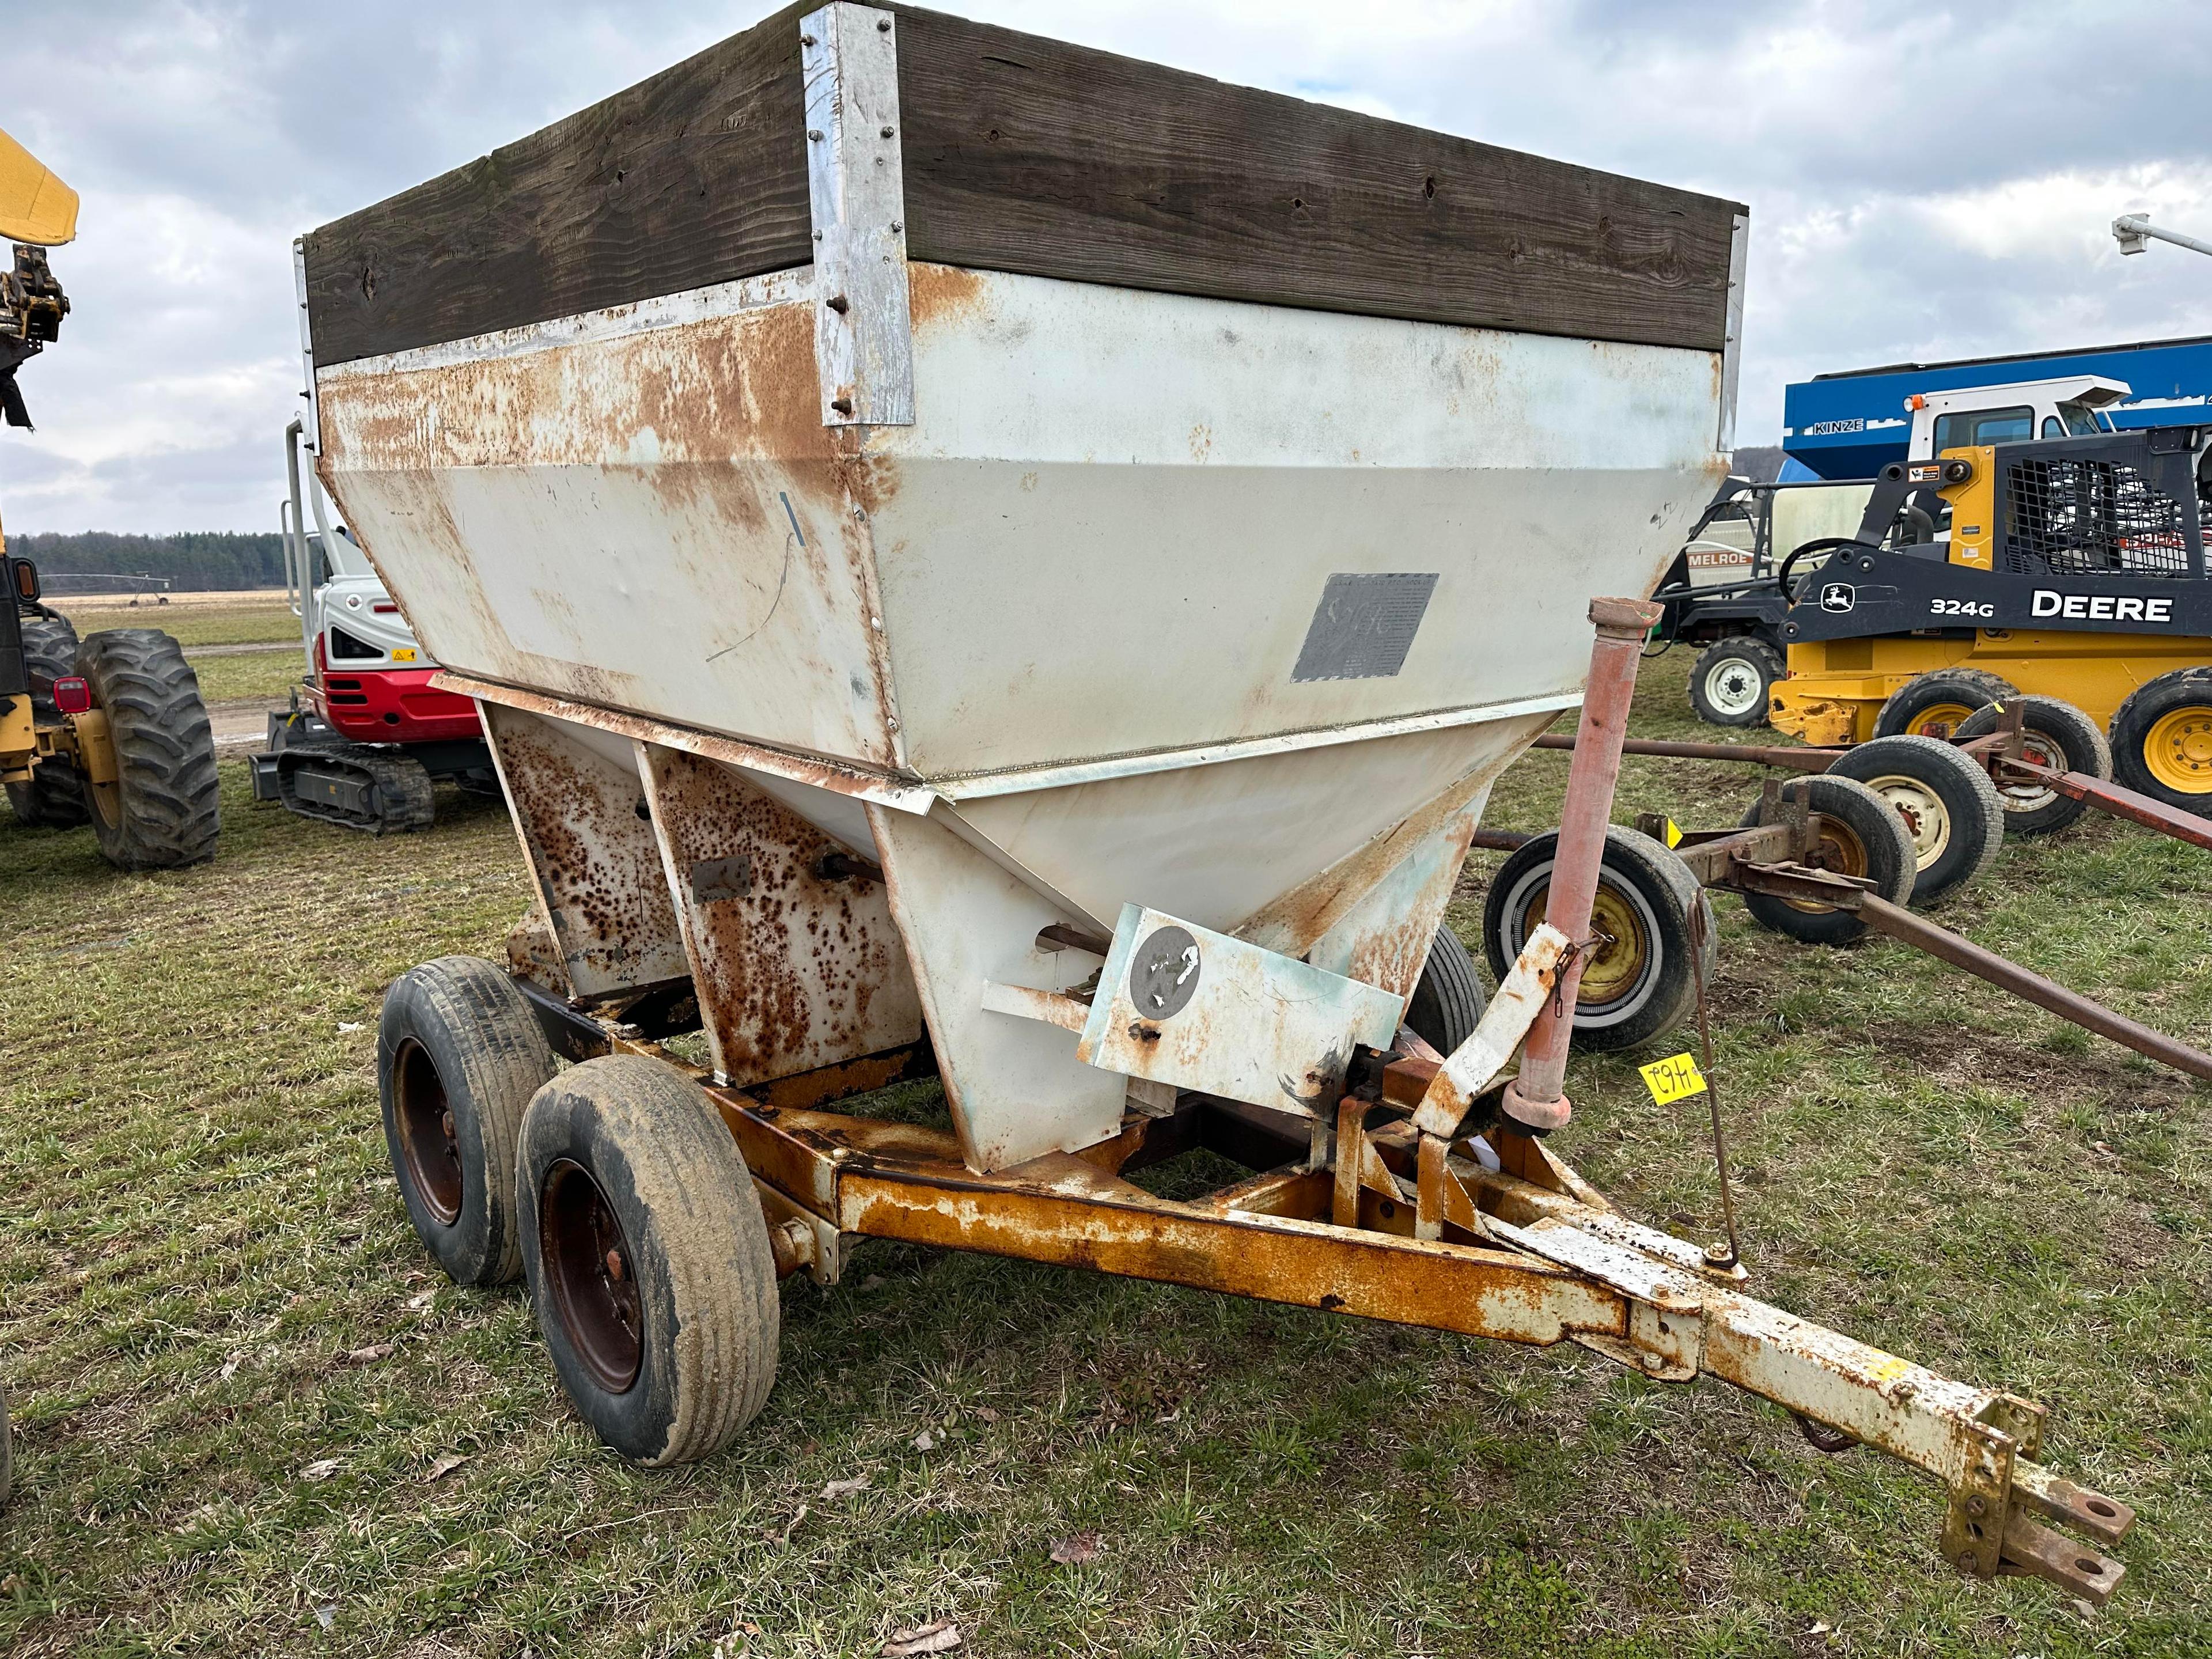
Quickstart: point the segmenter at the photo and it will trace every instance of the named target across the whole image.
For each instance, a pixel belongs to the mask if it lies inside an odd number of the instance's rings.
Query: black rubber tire
[[[1876,715],[1873,733],[1877,737],[1916,734],[1940,737],[1956,734],[1921,729],[1920,715],[1938,706],[1961,706],[1972,712],[2014,694],[2014,689],[2002,678],[1986,671],[1954,667],[1928,672],[1913,678],[1885,702]]]
[[[1609,905],[1634,928],[1643,964],[1629,981],[1599,1001],[1589,975],[1608,959],[1609,950],[1588,964],[1573,1024],[1572,1042],[1585,1052],[1611,1052],[1638,1047],[1674,1030],[1694,1008],[1697,979],[1690,949],[1692,907],[1704,908],[1703,971],[1709,978],[1717,960],[1717,935],[1707,896],[1685,864],[1662,844],[1632,829],[1610,825],[1601,872],[1597,919]],[[1533,928],[1537,904],[1547,892],[1557,842],[1557,831],[1536,836],[1510,854],[1493,879],[1486,899],[1483,929],[1486,955],[1495,977],[1504,978]]]
[[[2109,781],[2114,777],[2115,752],[2093,720],[2080,709],[2055,697],[2015,693],[1976,713],[1960,726],[1954,736],[1964,740],[1997,731],[2010,705],[2016,703],[2022,708],[2022,729],[2029,742],[2029,757]],[[2030,836],[2051,834],[2074,823],[2087,809],[2087,805],[2051,790],[2020,786],[1998,787],[2008,833]]]
[[[669,1066],[635,1055],[595,1058],[561,1073],[539,1091],[525,1115],[517,1194],[533,1310],[559,1375],[575,1407],[606,1444],[632,1462],[659,1468],[700,1460],[725,1447],[762,1408],[775,1382],[781,1328],[777,1280],[767,1225],[742,1153],[702,1089]],[[570,1331],[564,1292],[559,1216],[568,1196],[592,1190],[619,1227],[620,1275],[602,1274],[601,1285],[634,1285],[634,1373],[624,1386],[610,1386]]]
[[[2151,769],[2146,742],[2160,720],[2178,713],[2201,708],[2212,716],[2212,668],[2195,667],[2169,672],[2148,682],[2129,696],[2113,715],[2110,750],[2114,770],[2109,775],[2130,788],[2198,816],[2212,817],[2212,792],[2197,793],[2160,780]]]
[[[88,820],[82,781],[70,762],[57,756],[37,763],[29,782],[7,784],[6,793],[15,817],[27,826],[62,829],[80,826]],[[53,679],[76,675],[78,640],[73,626],[65,617],[23,617],[20,623],[34,720],[43,726],[60,721],[52,691]]]
[[[1745,727],[1767,724],[1771,686],[1785,671],[1783,653],[1767,641],[1748,635],[1727,637],[1706,647],[1696,659],[1689,677],[1688,693],[1692,709],[1700,720],[1716,726]]]
[[[88,788],[91,823],[103,856],[119,869],[136,870],[183,867],[212,858],[219,833],[219,786],[212,730],[194,673],[176,640],[159,629],[130,629],[94,632],[80,643],[76,672],[90,682],[93,704],[106,714],[118,772],[110,817],[99,790]]]
[[[480,1288],[510,1281],[522,1271],[522,1254],[514,1196],[520,1125],[532,1097],[556,1074],[556,1058],[528,1002],[501,969],[479,957],[450,955],[418,966],[398,981],[385,995],[376,1052],[379,1091],[388,1155],[410,1219],[427,1248],[455,1284]],[[440,1133],[447,1112],[453,1121],[450,1133]]]
[[[1878,738],[1848,750],[1829,769],[1829,775],[1856,779],[1884,796],[1899,813],[1914,844],[1917,872],[1910,896],[1915,906],[1930,903],[1977,877],[2001,851],[2005,827],[2005,809],[1987,770],[1950,743],[1914,733]]]
[[[1813,811],[1843,823],[1863,852],[1863,869],[1843,872],[1864,876],[1875,883],[1875,892],[1895,905],[1908,903],[1917,876],[1913,844],[1903,822],[1890,805],[1862,781],[1831,773],[1792,779],[1781,787],[1785,799],[1804,799]],[[1806,943],[1838,945],[1854,942],[1867,931],[1864,923],[1850,912],[1830,908],[1807,909],[1772,895],[1745,894],[1744,905],[1755,920],[1771,930]],[[1758,823],[1761,803],[1754,801],[1741,821],[1747,828]]]
[[[1471,953],[1448,926],[1440,925],[1431,945],[1420,978],[1407,1006],[1403,1022],[1441,1054],[1450,1054],[1472,1033],[1486,1008],[1487,996]]]

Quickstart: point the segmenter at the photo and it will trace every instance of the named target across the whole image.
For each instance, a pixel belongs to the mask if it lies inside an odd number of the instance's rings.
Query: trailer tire
[[[417,966],[386,993],[380,1021],[377,1060],[380,1101],[390,1162],[415,1231],[451,1279],[464,1286],[485,1287],[513,1280],[521,1271],[522,1257],[515,1203],[517,1150],[524,1114],[534,1095],[556,1073],[555,1056],[529,1004],[503,970],[477,957],[448,956]]]
[[[155,629],[102,630],[85,637],[78,648],[77,672],[90,683],[93,705],[105,714],[118,776],[112,788],[86,787],[91,823],[102,854],[112,866],[127,870],[177,868],[204,861],[214,856],[219,831],[219,782],[212,730],[195,674],[174,638]]]
[[[1784,674],[1784,655],[1765,641],[1749,635],[1734,635],[1707,647],[1696,659],[1689,677],[1688,693],[1694,713],[1706,723],[1724,726],[1749,726],[1766,724],[1771,686]]]
[[[634,1463],[659,1468],[700,1460],[726,1446],[762,1408],[775,1382],[781,1323],[775,1264],[761,1206],[740,1150],[702,1091],[672,1066],[636,1055],[595,1058],[560,1074],[538,1091],[524,1119],[517,1195],[532,1305],[557,1371],[575,1407],[607,1445]]]
[[[1914,849],[1917,873],[1910,897],[1917,906],[1932,902],[1979,875],[2002,850],[2006,814],[1996,785],[1980,763],[1945,741],[1913,733],[1876,738],[1846,751],[1829,768],[1829,775],[1856,779],[1888,801],[1905,823]]]
[[[1704,907],[1702,971],[1709,978],[1717,960],[1717,937],[1707,896],[1686,866],[1662,844],[1634,830],[1612,825],[1607,831],[1592,922],[1613,935],[1614,942],[1593,954],[1585,963],[1572,1028],[1573,1042],[1584,1051],[1609,1052],[1635,1048],[1664,1035],[1681,1023],[1694,1004],[1699,970],[1692,966],[1690,919],[1693,907]],[[1483,934],[1486,954],[1494,975],[1503,981],[1536,924],[1541,921],[1559,837],[1555,830],[1533,838],[1509,856],[1492,881],[1485,904]]]
[[[2093,720],[2080,709],[2053,696],[2017,694],[2002,700],[2006,706],[2016,702],[2022,709],[2022,727],[2028,758],[2060,769],[2076,771],[2109,781],[2114,776],[2115,752]],[[2072,824],[2087,810],[2085,803],[2034,785],[1998,786],[2008,833],[2033,836],[2050,834]],[[1962,739],[1984,736],[1998,730],[2006,709],[1995,703],[1968,718],[1954,735]]]
[[[30,827],[72,828],[85,824],[88,816],[81,778],[68,759],[57,756],[35,763],[29,782],[5,785],[9,805],[19,821]],[[79,641],[73,625],[64,617],[23,618],[20,630],[35,722],[54,724],[61,719],[52,696],[52,681],[75,675]],[[9,596],[0,596],[0,603],[10,602]]]
[[[1875,737],[1915,734],[1944,738],[1954,735],[1958,726],[1976,711],[2015,693],[2013,686],[1996,675],[1982,670],[1954,667],[1926,672],[1910,681],[1882,703],[1874,723]]]
[[[1823,866],[1832,872],[1872,879],[1876,895],[1899,907],[1909,902],[1917,873],[1912,841],[1901,817],[1887,800],[1859,780],[1831,773],[1794,778],[1781,787],[1785,798],[1802,799],[1823,819]],[[1835,945],[1854,942],[1867,931],[1865,924],[1849,910],[1765,894],[1744,893],[1746,908],[1762,926],[1802,942]],[[1741,822],[1747,828],[1758,823],[1762,804],[1754,801]]]
[[[2125,699],[2113,717],[2111,748],[2116,780],[2137,792],[2202,817],[2212,817],[2212,669],[2197,667],[2172,672],[2144,684]]]
[[[1448,926],[1440,925],[1432,940],[1420,977],[1405,1010],[1404,1023],[1442,1054],[1450,1054],[1473,1032],[1486,1008],[1486,994],[1471,953]]]

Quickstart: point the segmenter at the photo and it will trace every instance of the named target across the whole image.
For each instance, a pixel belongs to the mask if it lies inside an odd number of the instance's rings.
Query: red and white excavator
[[[447,780],[475,791],[498,793],[497,778],[472,700],[430,685],[439,665],[424,657],[410,627],[349,531],[333,523],[319,483],[299,465],[302,422],[295,419],[285,430],[288,495],[281,508],[289,598],[301,622],[307,671],[286,712],[270,714],[266,749],[251,756],[255,799],[280,801],[289,811],[382,835],[427,828],[433,822],[434,783]]]

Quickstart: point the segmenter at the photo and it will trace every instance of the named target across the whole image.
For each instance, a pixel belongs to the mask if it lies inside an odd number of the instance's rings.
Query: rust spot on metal
[[[985,278],[976,271],[957,267],[919,262],[908,263],[909,312],[912,326],[918,331],[935,321],[949,319],[980,310],[984,300]]]
[[[678,872],[708,871],[714,878],[684,885],[683,921],[702,1013],[719,1072],[740,1086],[804,1073],[915,1042],[922,1033],[921,1010],[908,959],[881,886],[824,872],[854,860],[851,852],[722,763],[672,750],[649,748],[653,813]],[[742,867],[744,883],[724,878]]]

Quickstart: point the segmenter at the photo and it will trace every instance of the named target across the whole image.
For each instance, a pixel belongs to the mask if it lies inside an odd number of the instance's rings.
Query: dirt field
[[[101,866],[88,835],[0,830],[10,971],[0,983],[0,1361],[18,1418],[17,1498],[0,1524],[0,1649],[13,1654],[873,1655],[895,1628],[950,1616],[977,1655],[2165,1656],[2212,1653],[2212,1094],[1891,944],[1812,950],[1765,935],[1723,899],[1717,1033],[1756,1291],[1936,1368],[2036,1396],[2053,1408],[2049,1460],[2141,1510],[2120,1596],[2092,1618],[2037,1582],[1965,1582],[1936,1559],[1937,1490],[1870,1452],[1820,1457],[1782,1413],[1714,1383],[1656,1386],[1577,1350],[1530,1352],[1000,1261],[866,1244],[842,1287],[787,1285],[782,1376],[764,1414],[729,1454],[672,1474],[631,1472],[602,1452],[563,1405],[519,1290],[464,1293],[433,1276],[386,1170],[371,1061],[380,994],[414,962],[449,951],[494,953],[526,890],[498,806],[441,792],[434,833],[379,842],[255,807],[228,762],[222,856],[204,869],[134,879]],[[2129,827],[2091,821],[2058,840],[2018,843],[1942,920],[2164,1030],[2212,1042],[2212,857]],[[1653,1108],[1632,1069],[1643,1055],[1573,1062],[1577,1111],[1560,1148],[1630,1213],[1702,1237],[1717,1215],[1701,1103]],[[1757,788],[1747,768],[1632,759],[1619,810],[1731,823]],[[1492,826],[1541,828],[1556,811],[1565,757],[1537,755],[1497,790]],[[1690,736],[1680,652],[1645,667],[1639,730]],[[1453,915],[1472,939],[1490,857],[1477,856]],[[1092,1559],[1055,1564],[1054,1547],[1096,1534]]]

